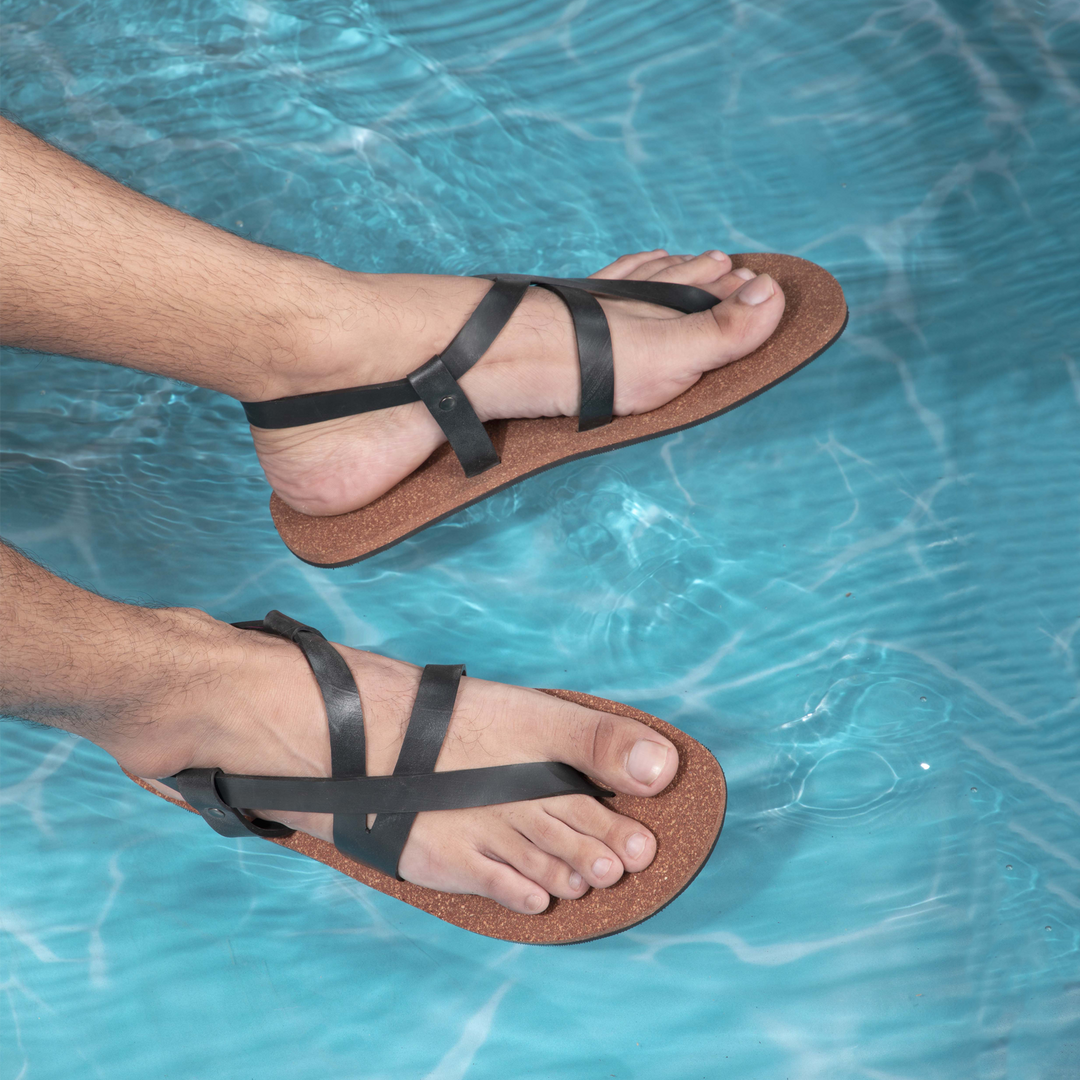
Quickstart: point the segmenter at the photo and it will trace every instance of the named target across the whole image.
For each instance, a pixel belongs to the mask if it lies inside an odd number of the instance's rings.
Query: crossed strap
[[[569,765],[556,762],[540,762],[438,772],[433,772],[453,711],[464,665],[428,665],[424,669],[394,772],[389,776],[367,776],[363,712],[357,685],[343,657],[319,631],[272,610],[263,620],[232,625],[285,637],[298,645],[311,666],[325,704],[330,736],[332,778],[230,775],[217,768],[187,769],[160,781],[180,794],[216,832],[229,837],[252,835],[273,839],[289,836],[295,830],[252,816],[244,807],[261,807],[284,811],[333,814],[333,843],[345,855],[398,878],[398,862],[418,812],[476,807],[573,794],[612,796]],[[367,825],[368,814],[378,814],[371,829]]]
[[[480,360],[498,336],[531,286],[544,288],[558,295],[570,311],[576,337],[581,389],[578,431],[586,431],[612,422],[614,401],[614,365],[609,325],[596,295],[649,302],[688,313],[708,310],[720,302],[719,298],[696,287],[664,282],[539,277],[524,275],[488,274],[475,276],[494,282],[448,347],[402,380],[242,404],[251,425],[271,429],[301,426],[422,400],[442,430],[468,477],[476,476],[501,462],[488,434],[457,381]]]

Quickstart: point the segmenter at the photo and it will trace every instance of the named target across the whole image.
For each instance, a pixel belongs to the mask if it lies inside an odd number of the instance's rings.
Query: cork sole
[[[689,428],[743,404],[800,369],[827,349],[841,335],[848,319],[841,285],[824,269],[798,257],[773,254],[732,255],[733,265],[771,274],[785,292],[786,310],[775,332],[766,343],[746,357],[704,375],[692,388],[662,407],[645,414],[615,418],[611,424],[588,432],[577,432],[577,418],[569,417],[490,421],[486,426],[501,459],[501,464],[471,479],[466,478],[448,444],[442,446],[419,468],[379,498],[356,511],[329,517],[307,516],[291,508],[274,493],[269,503],[275,526],[288,548],[306,563],[325,568],[345,566],[377,554],[434,523],[513,484],[557,465]]]
[[[300,833],[272,841],[323,863],[360,882],[466,930],[510,942],[545,945],[581,943],[625,931],[651,917],[677,897],[699,873],[712,852],[723,825],[727,801],[725,775],[710,751],[680,730],[655,717],[625,705],[573,691],[545,690],[549,694],[594,709],[634,719],[661,733],[675,744],[681,759],[675,778],[665,791],[652,799],[621,795],[602,800],[609,807],[646,825],[657,838],[657,855],[649,867],[638,873],[628,873],[611,888],[590,891],[577,900],[553,899],[545,912],[532,916],[517,914],[484,897],[439,892],[392,878],[352,860],[325,841]],[[127,774],[136,783],[171,803],[196,813],[186,802],[163,795],[135,776]]]

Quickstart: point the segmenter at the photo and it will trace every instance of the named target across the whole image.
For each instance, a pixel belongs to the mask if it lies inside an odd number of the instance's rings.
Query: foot
[[[651,411],[684,392],[706,372],[749,354],[776,329],[784,308],[784,295],[770,275],[732,269],[730,257],[716,250],[692,258],[657,250],[624,256],[593,277],[682,283],[708,291],[725,301],[709,311],[686,315],[650,304],[599,297],[610,326],[615,364],[615,413],[620,416]],[[251,401],[400,379],[446,347],[490,286],[485,280],[437,276],[345,274],[327,267],[317,290],[320,305],[298,329],[295,360],[263,373],[251,390]],[[445,438],[421,401],[404,406],[303,427],[277,430],[252,429],[256,448],[270,484],[285,502],[307,515],[333,515],[365,506],[417,468]],[[579,400],[579,377],[571,318],[564,304],[546,289],[530,289],[514,316],[481,361],[460,380],[481,420],[577,414]]]
[[[199,613],[178,612],[178,637],[197,635],[203,659],[188,666],[213,672],[213,677],[187,679],[183,699],[176,702],[175,720],[159,713],[155,724],[127,725],[109,750],[129,772],[150,779],[193,767],[219,767],[228,772],[253,775],[330,776],[330,749],[324,708],[313,674],[298,648],[287,641],[227,627]],[[418,814],[400,860],[400,874],[407,880],[439,891],[483,895],[522,915],[543,912],[552,897],[578,898],[590,888],[609,888],[625,873],[644,870],[656,854],[656,839],[647,828],[586,796],[576,795],[480,808]],[[655,796],[671,782],[678,764],[676,748],[658,733],[634,721],[587,709],[536,691],[464,677],[447,737],[437,762],[436,771],[546,760],[564,761],[620,793]],[[392,773],[421,673],[416,666],[336,645],[355,675],[364,710],[369,775]],[[332,819],[329,815],[288,813],[259,807],[258,815],[332,842]],[[160,792],[175,797],[175,791],[155,783]]]

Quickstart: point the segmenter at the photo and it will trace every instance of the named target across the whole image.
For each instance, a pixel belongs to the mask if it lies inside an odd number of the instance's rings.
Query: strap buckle
[[[196,810],[207,824],[222,836],[231,837],[254,835],[266,838],[285,837],[293,834],[294,830],[278,823],[250,819],[222,800],[216,785],[216,777],[223,772],[220,768],[183,770],[172,777],[184,800]]]

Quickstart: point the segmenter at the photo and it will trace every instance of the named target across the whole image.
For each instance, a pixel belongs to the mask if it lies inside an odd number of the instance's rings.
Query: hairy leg
[[[132,773],[154,780],[189,767],[220,767],[231,773],[330,776],[330,752],[325,713],[318,687],[298,648],[285,640],[235,629],[193,609],[144,609],[103,598],[56,577],[15,550],[0,544],[3,590],[0,608],[0,711],[76,732],[105,749]],[[572,898],[645,868],[655,856],[656,841],[647,828],[582,795],[418,815],[401,859],[400,870],[406,880],[440,890],[485,895],[524,915],[544,910],[551,895]],[[442,771],[549,759],[567,762],[621,792],[644,796],[659,794],[676,774],[677,752],[668,740],[636,722],[582,708],[532,690],[465,678],[436,768]],[[413,665],[336,645],[354,673],[364,708],[369,774],[392,773],[421,672]],[[260,807],[259,814],[332,842],[332,821],[327,815],[286,813]]]
[[[0,213],[5,301],[0,317],[0,329],[7,344],[104,361],[167,376],[236,396],[289,390],[288,372],[295,367],[301,347],[324,326],[323,293],[349,276],[317,260],[257,245],[200,221],[126,187],[46,143],[11,122],[0,118],[0,176],[4,193]],[[374,311],[374,301],[357,297],[357,318]],[[362,294],[360,275],[354,287]]]
[[[133,367],[214,389],[242,400],[259,400],[399,379],[445,348],[490,286],[477,278],[348,272],[314,259],[253,244],[138,194],[0,118],[0,239],[3,245],[5,302],[0,313],[0,334],[6,343]],[[707,289],[725,301],[711,311],[685,316],[646,304],[602,299],[612,334],[616,368],[616,414],[654,409],[691,386],[704,372],[745,355],[769,337],[783,313],[784,297],[772,278],[732,270],[730,259],[719,250],[691,257],[656,250],[622,257],[595,276],[678,282]],[[334,514],[366,504],[416,468],[442,441],[442,432],[421,403],[285,431],[254,431],[257,451],[272,485],[287,502],[309,514]],[[547,291],[533,289],[481,362],[461,380],[481,419],[575,414],[579,387],[572,322],[564,305]]]

